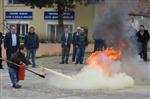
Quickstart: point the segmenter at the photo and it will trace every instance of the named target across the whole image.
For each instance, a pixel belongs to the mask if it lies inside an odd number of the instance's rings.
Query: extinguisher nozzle
[[[40,77],[45,78],[45,75],[39,75]]]

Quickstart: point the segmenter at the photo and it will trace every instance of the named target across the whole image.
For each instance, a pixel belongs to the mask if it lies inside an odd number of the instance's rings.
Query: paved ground
[[[1,94],[0,95],[0,99],[150,99],[150,86],[135,86],[132,88],[121,90],[79,90],[63,89],[57,88],[53,86],[49,85],[49,76],[48,76],[44,79],[38,77],[28,72],[27,73],[26,80],[20,83],[23,85],[23,88],[17,90],[10,87],[10,84],[8,75],[6,67],[5,68],[5,69],[1,71],[0,72],[0,90]],[[41,65],[48,67],[52,69],[60,71],[67,74],[73,74],[79,72],[83,66],[84,65],[75,65],[72,63],[67,64],[69,65],[60,65],[59,62],[60,59],[58,57],[54,57],[52,58],[41,58],[37,60],[38,64]],[[38,68],[36,68],[32,70],[38,71]],[[48,66],[46,65],[49,64]]]

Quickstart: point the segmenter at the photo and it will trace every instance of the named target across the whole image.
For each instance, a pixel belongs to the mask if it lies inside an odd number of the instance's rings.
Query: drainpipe
[[[4,26],[5,22],[4,24],[5,17],[5,15],[4,11],[5,13],[4,8],[4,0],[2,0],[2,10],[3,16],[2,17],[3,25],[2,29],[3,27],[3,34],[4,32]]]

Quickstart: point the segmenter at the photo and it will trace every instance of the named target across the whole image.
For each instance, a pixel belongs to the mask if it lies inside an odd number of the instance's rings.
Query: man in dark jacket
[[[9,73],[10,79],[12,83],[12,87],[15,88],[21,88],[21,85],[17,84],[19,83],[18,76],[19,67],[13,64],[10,64],[8,71],[9,69]],[[13,54],[12,55],[10,60],[15,63],[19,65],[26,63],[25,53],[25,49],[24,46],[19,46],[21,47],[17,50],[18,51]]]
[[[25,38],[25,42],[24,42],[26,50],[27,50],[27,54],[26,59],[28,63],[26,64],[29,65],[30,63],[29,61],[30,57],[30,52],[32,56],[32,66],[35,67],[36,67],[35,57],[36,53],[36,51],[39,47],[39,40],[38,36],[35,32],[35,28],[34,27],[30,27],[29,29],[29,33],[26,34]]]
[[[73,43],[73,49],[72,62],[74,62],[76,58],[77,46],[77,41],[78,43],[77,38],[79,37],[79,33],[81,28],[79,27],[77,27],[77,31],[74,33],[73,34],[72,45]]]
[[[65,33],[62,34],[61,39],[62,55],[62,59],[61,64],[65,64],[64,63],[68,64],[69,54],[72,40],[72,35],[67,27],[66,29],[65,27]]]
[[[77,41],[77,48],[78,46],[77,53],[76,63],[77,65],[80,61],[80,64],[83,64],[84,57],[85,51],[85,49],[88,44],[88,39],[86,33],[85,33],[83,28],[82,27],[78,38],[77,39],[78,43]]]
[[[0,57],[2,57],[2,47],[1,47],[4,36],[3,35],[1,31],[0,33]],[[3,69],[2,62],[2,60],[0,60],[0,69]]]
[[[11,26],[11,31],[7,33],[6,34],[4,40],[4,47],[6,50],[6,52],[7,60],[10,60],[11,55],[16,52],[19,48],[20,44],[19,35],[17,32],[17,30],[15,26],[13,26],[12,28]],[[9,67],[9,65],[11,64],[7,63],[8,67]]]
[[[141,57],[141,59],[142,57],[144,61],[147,61],[147,45],[150,38],[149,32],[146,30],[145,29],[143,24],[142,26],[141,24],[140,29],[136,34],[138,43],[139,43],[139,54]]]
[[[106,44],[104,40],[100,38],[99,39],[95,39],[94,42],[94,52],[97,51],[103,51],[101,50],[106,49]]]

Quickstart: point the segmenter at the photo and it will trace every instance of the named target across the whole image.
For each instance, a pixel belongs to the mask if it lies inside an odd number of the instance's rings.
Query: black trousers
[[[11,58],[11,55],[15,53],[18,49],[15,45],[14,47],[10,47],[12,48],[6,50],[7,61],[8,60],[12,59]],[[10,67],[10,63],[7,62],[8,67]]]
[[[69,56],[70,48],[71,47],[65,46],[63,47],[62,48],[62,63],[68,63]]]
[[[141,47],[142,47],[142,49],[140,53],[139,53],[141,57],[141,59],[142,57],[144,61],[147,61],[147,44],[145,44],[143,43]]]
[[[77,46],[75,45],[73,45],[73,52],[72,57],[72,61],[75,61],[76,57],[77,50]]]
[[[102,51],[104,48],[105,50],[107,46],[106,45],[105,41],[101,39],[97,39],[99,40],[95,40],[94,45],[94,52],[97,51]]]
[[[0,57],[2,57],[2,49],[0,44]],[[2,64],[2,60],[0,58],[0,68],[3,68]]]
[[[77,56],[76,63],[77,65],[80,61],[80,64],[83,64],[85,52],[85,47],[84,46],[82,47],[78,47],[77,52]]]

